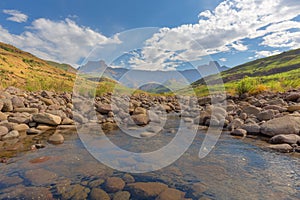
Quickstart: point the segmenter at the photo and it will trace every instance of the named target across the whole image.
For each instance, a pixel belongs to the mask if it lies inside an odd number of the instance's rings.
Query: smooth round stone
[[[116,193],[115,193],[113,197],[113,200],[129,200],[131,195],[130,194],[129,192],[125,191],[120,191]]]
[[[115,177],[110,177],[106,180],[106,184],[105,186],[107,191],[110,192],[117,192],[123,190],[124,186],[125,188],[125,183],[121,178]]]
[[[103,190],[99,188],[93,188],[90,193],[89,195],[89,199],[94,200],[110,200],[110,196]]]
[[[64,142],[64,138],[63,135],[57,133],[55,134],[54,134],[51,136],[50,137],[48,140],[49,143],[54,144],[62,144]]]

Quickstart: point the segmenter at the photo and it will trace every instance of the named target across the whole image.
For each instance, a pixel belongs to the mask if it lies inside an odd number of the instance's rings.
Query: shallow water
[[[282,154],[260,148],[263,143],[256,139],[247,138],[243,140],[236,139],[224,132],[212,152],[203,159],[199,159],[198,155],[201,144],[205,135],[205,131],[198,131],[197,136],[187,152],[173,164],[160,170],[141,174],[132,174],[136,180],[141,182],[156,181],[165,183],[170,187],[186,192],[186,198],[198,199],[206,197],[212,199],[300,199],[300,157],[292,154]],[[119,172],[103,165],[89,154],[76,134],[65,135],[67,141],[62,145],[54,146],[49,144],[43,149],[31,152],[23,153],[14,158],[7,164],[0,164],[0,199],[27,199],[34,196],[44,200],[48,197],[63,198],[58,190],[59,184],[77,185],[82,192],[89,193],[89,182],[99,179],[104,179],[109,176],[123,176],[124,172]],[[145,139],[130,139],[119,130],[110,132],[109,137],[114,143],[125,149],[140,152],[148,152],[160,148],[169,142],[174,136],[169,130],[177,127],[171,125],[161,133],[151,138]],[[136,161],[131,158],[125,158],[117,161],[125,165],[132,165]],[[114,152],[107,149],[107,153],[113,156]],[[96,145],[102,144],[95,140]],[[199,187],[195,188],[198,183]]]

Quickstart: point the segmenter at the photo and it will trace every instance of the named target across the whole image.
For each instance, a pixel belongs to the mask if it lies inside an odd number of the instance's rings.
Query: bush
[[[245,77],[245,78],[238,82],[236,89],[237,93],[240,95],[247,93],[248,93],[252,90],[254,89],[255,85],[257,85],[256,80],[252,79],[254,78]]]

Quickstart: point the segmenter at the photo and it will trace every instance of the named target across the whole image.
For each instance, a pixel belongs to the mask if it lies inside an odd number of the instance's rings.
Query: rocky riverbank
[[[28,150],[34,150],[38,148],[42,148],[49,143],[56,144],[64,143],[65,133],[76,131],[75,123],[88,125],[91,122],[99,124],[107,131],[117,128],[116,119],[119,124],[127,126],[133,125],[144,126],[150,123],[151,127],[147,131],[142,133],[140,137],[145,137],[152,136],[157,130],[163,120],[162,115],[173,112],[178,113],[183,117],[185,122],[198,125],[202,128],[208,126],[222,126],[224,130],[230,131],[233,136],[240,137],[246,137],[250,135],[261,135],[269,138],[268,148],[284,152],[300,152],[300,135],[299,137],[300,125],[300,91],[296,90],[278,94],[270,93],[266,93],[253,96],[244,96],[243,98],[232,96],[219,96],[217,104],[211,105],[211,97],[200,98],[192,97],[184,97],[179,100],[174,97],[139,95],[129,97],[125,96],[116,97],[109,94],[100,97],[96,97],[95,102],[87,101],[84,97],[72,98],[72,94],[66,93],[59,94],[47,91],[37,92],[26,92],[13,87],[10,87],[0,93],[0,153],[1,161],[6,163],[6,157],[12,152]],[[40,136],[47,137],[47,143],[41,143]]]

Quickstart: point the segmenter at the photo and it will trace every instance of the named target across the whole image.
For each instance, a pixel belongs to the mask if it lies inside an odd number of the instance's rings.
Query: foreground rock
[[[111,199],[109,195],[103,190],[99,188],[93,188],[90,193],[89,195],[89,199],[94,200],[109,200]]]
[[[105,187],[108,192],[117,192],[123,190],[124,186],[125,188],[125,183],[121,178],[115,177],[111,177],[106,180],[106,182]]]
[[[48,141],[49,143],[57,145],[58,144],[62,144],[64,142],[64,138],[63,135],[59,134],[60,133],[57,133],[53,134],[53,135],[49,137]]]
[[[300,136],[295,134],[282,135],[281,133],[281,135],[277,135],[271,138],[269,142],[272,144],[285,144],[283,143],[292,144],[298,144],[296,143],[300,144]]]
[[[39,113],[34,115],[33,114],[33,119],[35,122],[45,124],[57,126],[58,125],[61,123],[61,117],[51,114],[47,113]]]
[[[168,186],[162,183],[154,182],[148,182],[146,183],[142,182],[138,182],[136,183],[132,183],[127,185],[132,194],[139,199],[149,199],[156,198],[157,196],[168,188]]]
[[[262,133],[268,136],[273,136],[281,134],[299,134],[300,130],[300,117],[297,117],[288,115],[282,117],[273,119],[264,123],[261,127],[261,133]]]
[[[171,188],[169,188],[167,189],[161,193],[159,195],[156,199],[157,200],[183,200],[185,195],[185,193],[181,191]]]
[[[270,149],[278,151],[284,153],[289,153],[293,151],[293,147],[288,144],[278,144],[274,145],[271,145],[267,147],[270,148]]]

